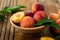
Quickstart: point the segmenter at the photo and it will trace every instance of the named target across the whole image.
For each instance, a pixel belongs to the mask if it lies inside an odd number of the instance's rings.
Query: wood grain
[[[5,25],[6,25],[6,22],[2,22],[1,25],[2,23],[1,27],[1,31],[0,29],[1,33],[0,35],[1,35],[0,39],[3,40],[4,40],[5,29],[6,27],[2,25]],[[3,7],[5,2],[3,1],[5,0],[1,0],[1,5],[0,6],[2,10]],[[4,23],[5,23],[5,24],[4,24]]]
[[[1,38],[2,26],[3,24],[1,20],[0,25],[0,38]],[[2,6],[1,8],[2,4],[1,6],[2,3],[2,0],[0,0],[0,10],[1,10]]]
[[[9,40],[14,40],[14,38],[15,28],[11,25],[10,24],[11,28],[10,33]],[[11,3],[10,6],[16,6],[17,2],[16,4],[17,0],[12,0],[14,1],[11,0]]]
[[[5,15],[7,19],[8,18],[8,20],[4,22],[3,22],[3,25],[1,25],[3,28],[1,28],[2,30],[0,30],[1,31],[1,37],[0,37],[0,40],[9,40],[10,39],[10,40],[14,40],[12,39],[13,37],[9,35],[13,35],[13,33],[10,33],[11,32],[11,25],[9,21],[9,19],[11,15]],[[2,0],[2,2],[0,6],[2,10],[2,8],[6,7],[6,6],[11,6],[12,5],[13,6],[13,3],[12,0]],[[12,4],[11,3],[12,2]],[[2,24],[2,23],[1,23]],[[12,28],[13,29],[13,28]],[[13,31],[13,30],[12,30]]]

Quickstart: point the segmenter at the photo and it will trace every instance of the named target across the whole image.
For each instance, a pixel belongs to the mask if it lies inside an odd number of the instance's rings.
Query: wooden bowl
[[[13,23],[11,19],[14,14],[13,14],[10,19],[10,23],[11,23],[14,28],[15,26],[15,29],[19,29],[20,30],[16,30],[19,32],[20,36],[20,37],[23,37],[19,39],[26,40],[28,39],[29,40],[29,39],[34,40],[40,40],[39,35],[40,37],[40,33],[44,30],[43,29],[47,28],[45,26],[41,26],[32,28],[24,28],[20,27],[17,25]],[[25,38],[26,36],[27,38]],[[19,36],[19,35],[18,34],[18,36]],[[21,36],[21,35],[22,35],[23,36]],[[28,36],[29,37],[27,37],[27,36]],[[34,37],[35,37],[35,38],[34,39]]]
[[[24,28],[20,27],[13,23],[11,19],[12,17],[11,15],[10,22],[12,25],[13,26],[16,28],[21,29],[19,31],[25,32],[26,33],[30,33],[28,32],[32,33],[36,33],[39,32],[40,33],[44,28],[45,30],[45,26],[41,26],[32,28]]]

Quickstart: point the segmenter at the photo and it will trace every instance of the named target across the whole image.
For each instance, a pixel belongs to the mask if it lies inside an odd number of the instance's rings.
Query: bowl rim
[[[27,30],[31,30],[42,29],[46,27],[47,26],[42,25],[44,26],[42,26],[31,28],[26,28],[20,27],[14,24],[11,19],[14,14],[10,17],[10,23],[15,27],[21,29]],[[15,14],[16,14],[16,13],[15,12]]]

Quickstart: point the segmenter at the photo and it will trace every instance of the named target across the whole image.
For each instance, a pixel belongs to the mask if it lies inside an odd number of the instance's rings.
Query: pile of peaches
[[[42,4],[36,3],[32,5],[32,11],[30,11],[18,12],[13,15],[12,16],[12,20],[11,18],[12,22],[13,22],[20,25],[20,27],[29,28],[35,27],[33,25],[39,21],[40,20],[44,18],[45,16],[44,10],[44,6]]]
[[[12,20],[11,18],[12,22],[13,22],[17,24],[19,24],[20,27],[29,28],[30,28],[34,27],[34,23],[35,24],[41,20],[45,18],[46,15],[44,11],[44,6],[43,5],[39,3],[36,3],[32,5],[32,10],[30,11],[18,12],[13,15],[12,16]],[[48,17],[55,22],[60,26],[60,11],[59,9],[58,13],[49,13]]]

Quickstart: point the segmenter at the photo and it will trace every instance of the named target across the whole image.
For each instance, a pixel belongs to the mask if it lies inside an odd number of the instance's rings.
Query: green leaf
[[[12,10],[10,11],[16,10],[20,8],[25,8],[25,6],[20,5],[18,6],[8,7],[4,9]]]
[[[11,12],[14,13],[22,11],[25,11],[23,10],[15,10]]]
[[[25,6],[21,5],[17,6],[15,6],[9,7],[10,6],[3,8],[5,9],[0,10],[0,20],[5,20],[6,18],[2,15],[9,14],[15,13],[21,11],[25,11],[20,9],[23,8],[25,8]]]
[[[6,10],[2,10],[1,9],[0,14],[2,13],[4,14],[8,13],[12,13],[12,11],[10,10],[4,9]]]
[[[60,29],[60,25],[59,27],[55,22],[53,22],[49,25],[58,29]]]
[[[7,19],[3,16],[1,14],[0,16],[0,20],[4,21],[5,20]]]
[[[9,8],[9,6],[8,6],[6,7],[2,8],[5,9]]]
[[[56,37],[55,36],[55,40],[59,40],[60,39],[60,35]]]
[[[39,26],[44,25],[50,27],[51,26],[55,28],[60,29],[60,26],[59,26],[53,21],[49,19],[43,19],[41,20],[33,26]]]
[[[43,24],[52,22],[52,20],[48,19],[43,19],[41,20],[37,23],[33,26],[36,26],[43,25]]]
[[[19,8],[25,8],[25,6],[21,5],[18,6],[6,7],[0,11],[0,13],[6,14],[6,13],[10,14],[8,13],[13,13],[14,11],[14,13],[22,10],[19,10]]]

